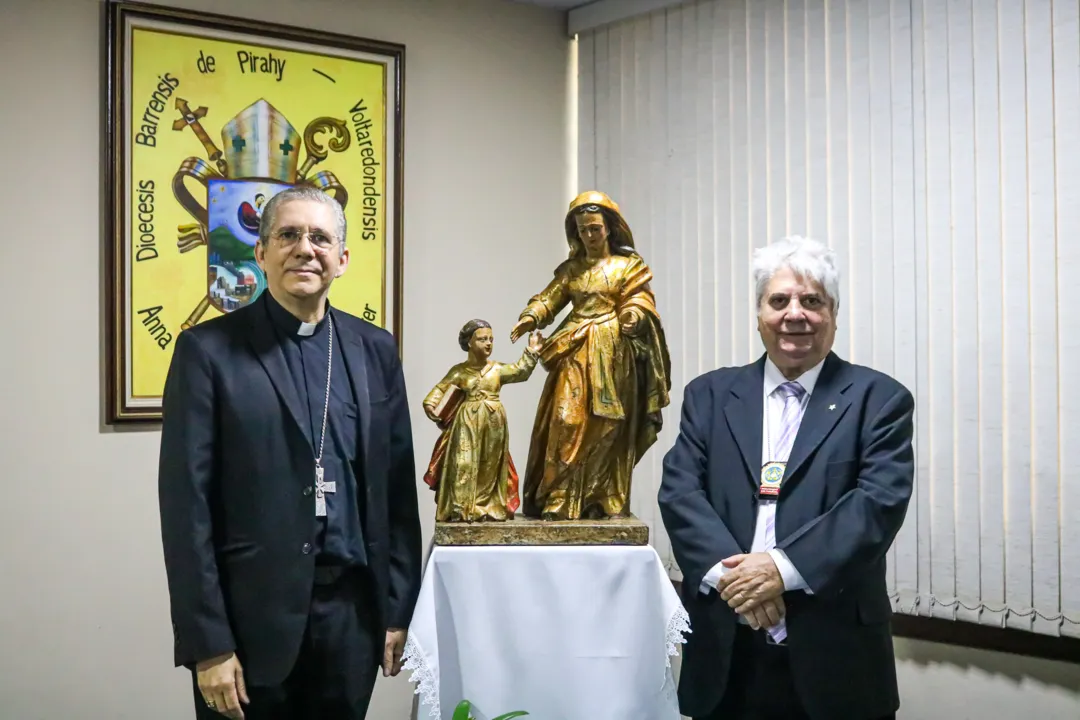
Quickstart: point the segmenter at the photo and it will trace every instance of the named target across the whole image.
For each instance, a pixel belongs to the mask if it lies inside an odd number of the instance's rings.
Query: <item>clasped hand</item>
[[[732,556],[722,561],[727,569],[717,583],[716,588],[722,598],[736,612],[746,618],[752,629],[772,628],[784,617],[786,611],[782,596],[784,589],[783,578],[769,553],[751,553]]]

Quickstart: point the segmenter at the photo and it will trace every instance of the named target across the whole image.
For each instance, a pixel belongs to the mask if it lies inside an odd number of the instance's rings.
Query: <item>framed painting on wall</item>
[[[158,421],[161,417],[161,396],[177,335],[187,328],[253,303],[266,289],[266,281],[254,258],[261,208],[277,191],[301,184],[319,187],[337,199],[344,208],[351,259],[347,273],[333,283],[330,299],[335,306],[394,332],[401,347],[402,199],[404,49],[402,45],[224,16],[111,0],[107,4],[108,81],[107,100],[107,211],[109,340],[107,422]]]

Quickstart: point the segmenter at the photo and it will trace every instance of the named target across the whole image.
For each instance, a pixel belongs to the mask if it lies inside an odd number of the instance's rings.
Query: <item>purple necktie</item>
[[[776,443],[772,448],[773,457],[767,459],[771,461],[786,461],[789,455],[801,421],[803,407],[802,399],[806,392],[802,385],[796,382],[786,382],[777,387],[776,391],[784,398],[784,406],[781,417],[779,431],[776,437]]]
[[[772,444],[773,438],[767,438],[772,456],[768,460],[783,462],[787,461],[799,427],[804,408],[802,401],[806,391],[798,382],[784,382],[774,391],[782,396],[785,404],[782,412],[780,426],[776,438],[776,444]],[[764,553],[775,547],[775,510],[766,517]],[[786,637],[786,623],[782,620],[775,626],[767,631],[777,643],[782,642]]]

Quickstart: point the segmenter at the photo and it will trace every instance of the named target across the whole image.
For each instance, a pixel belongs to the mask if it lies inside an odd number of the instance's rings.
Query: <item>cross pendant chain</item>
[[[326,493],[336,493],[336,482],[324,482],[324,469],[321,463],[323,455],[323,451],[326,432],[329,400],[333,352],[332,348],[333,332],[332,318],[328,318],[328,333],[329,337],[328,350],[328,367],[325,399],[319,450],[319,454],[315,461],[316,482],[315,489],[315,516],[324,518],[327,514]]]
[[[316,465],[316,481],[315,496],[316,516],[322,517],[327,515],[325,493],[332,493],[336,492],[336,482],[324,482],[324,468],[320,465]]]

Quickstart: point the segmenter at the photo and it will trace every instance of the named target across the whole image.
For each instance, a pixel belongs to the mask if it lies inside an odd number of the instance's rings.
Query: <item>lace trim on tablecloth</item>
[[[421,695],[421,703],[430,709],[429,717],[439,719],[440,715],[439,686],[438,673],[430,664],[425,653],[413,634],[409,633],[402,656],[403,662],[402,668],[411,671],[410,681],[416,685],[414,693]]]
[[[679,654],[678,646],[685,643],[685,634],[692,632],[688,613],[680,603],[668,621],[666,631],[666,639],[667,653],[664,683],[661,689],[661,693],[669,707],[678,708],[677,689],[677,684],[675,680],[670,658]]]
[[[671,667],[671,657],[677,655],[679,651],[677,646],[686,643],[685,634],[692,632],[690,625],[690,619],[688,614],[684,607],[680,604],[672,615],[668,621],[666,632],[667,658],[667,668]]]

